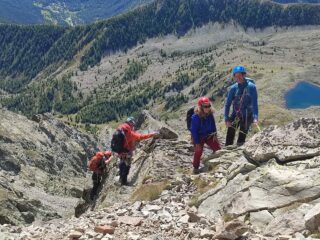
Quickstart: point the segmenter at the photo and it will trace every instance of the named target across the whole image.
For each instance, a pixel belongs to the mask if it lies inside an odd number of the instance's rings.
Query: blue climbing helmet
[[[126,123],[128,123],[134,126],[135,126],[136,122],[135,123],[135,118],[131,116],[127,118]]]
[[[246,74],[246,68],[243,66],[236,66],[233,70],[232,72],[233,76],[237,73],[242,73]]]

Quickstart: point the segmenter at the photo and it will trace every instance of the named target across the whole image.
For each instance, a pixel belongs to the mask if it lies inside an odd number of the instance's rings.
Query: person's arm
[[[156,134],[157,136],[157,133],[141,134],[137,132],[133,131],[130,132],[132,133],[130,133],[133,140],[136,141],[140,141],[148,139],[154,137]]]
[[[112,156],[110,157],[106,160],[105,159],[105,163],[106,165],[110,163],[112,159]]]
[[[200,144],[199,127],[200,129],[200,119],[197,115],[193,115],[192,117],[191,124],[191,130],[192,138],[194,142],[194,144]]]
[[[212,113],[212,133],[217,133],[217,130],[214,116]]]
[[[227,97],[225,105],[225,110],[224,114],[225,122],[228,122],[229,120],[229,115],[230,109],[234,96],[235,92],[235,88],[233,87],[231,87],[227,95]]]
[[[253,109],[253,120],[256,124],[258,121],[258,113],[259,115],[258,106],[258,97],[257,90],[255,85],[254,84],[251,90],[252,101]]]

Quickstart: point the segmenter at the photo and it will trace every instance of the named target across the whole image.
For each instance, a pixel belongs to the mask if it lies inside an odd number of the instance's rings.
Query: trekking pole
[[[260,133],[261,129],[258,124],[258,123],[257,123],[254,124]]]

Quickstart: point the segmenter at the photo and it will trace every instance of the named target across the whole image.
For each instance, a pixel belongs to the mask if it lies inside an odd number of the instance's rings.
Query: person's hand
[[[158,132],[154,132],[153,135],[154,138],[159,138],[160,137],[160,133]]]
[[[226,121],[225,123],[227,128],[231,127],[232,125],[230,121]]]
[[[111,158],[107,159],[109,160],[105,160],[105,165],[107,165],[111,162]]]
[[[258,121],[257,119],[256,119],[254,119],[253,124],[257,129],[260,133],[261,130],[259,126]]]

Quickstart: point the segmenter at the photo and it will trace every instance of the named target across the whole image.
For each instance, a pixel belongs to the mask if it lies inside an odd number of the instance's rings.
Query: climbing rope
[[[239,128],[233,126],[239,126],[240,119],[241,118],[237,117],[235,119],[231,124],[230,128],[233,128],[236,132],[238,129]],[[259,133],[261,130],[261,129],[258,123],[253,123],[253,124],[258,130]],[[246,132],[240,130],[240,127],[239,129],[239,133],[241,133],[245,135],[248,135],[248,133],[244,133]]]

